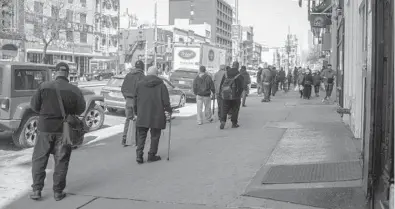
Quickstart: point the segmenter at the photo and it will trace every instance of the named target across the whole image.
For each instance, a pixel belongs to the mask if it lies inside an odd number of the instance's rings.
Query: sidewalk
[[[219,123],[197,126],[195,116],[173,120],[170,162],[166,161],[167,153],[167,135],[166,130],[162,138],[159,152],[163,160],[159,162],[137,165],[135,161],[135,148],[120,148],[120,134],[99,142],[94,147],[78,149],[73,153],[69,171],[67,191],[70,195],[60,202],[53,201],[51,189],[52,175],[48,172],[43,201],[35,202],[28,199],[25,194],[6,208],[11,209],[72,208],[95,209],[115,209],[134,208],[138,209],[197,208],[262,208],[285,209],[313,209],[307,204],[320,208],[314,201],[303,202],[299,199],[305,197],[293,195],[306,192],[295,192],[295,189],[318,187],[323,184],[311,186],[308,182],[353,179],[346,184],[358,185],[360,177],[358,164],[352,164],[354,169],[339,170],[332,175],[314,176],[316,169],[306,168],[311,176],[292,174],[299,169],[276,168],[269,177],[264,177],[273,166],[285,164],[290,165],[310,163],[341,162],[358,162],[358,155],[350,137],[350,133],[341,123],[333,105],[324,105],[316,99],[310,101],[300,100],[293,91],[286,95],[280,92],[271,103],[261,103],[260,98],[253,96],[248,98],[247,107],[240,110],[240,129],[231,129],[229,123],[224,130],[219,130]],[[341,203],[346,201],[341,194],[336,201]],[[329,168],[338,169],[337,163]],[[320,198],[332,198],[321,194]],[[263,179],[271,184],[262,184]],[[290,194],[280,193],[290,190]],[[298,184],[292,183],[294,181],[303,182]],[[284,176],[281,169],[287,171]],[[326,172],[327,166],[322,169]]]

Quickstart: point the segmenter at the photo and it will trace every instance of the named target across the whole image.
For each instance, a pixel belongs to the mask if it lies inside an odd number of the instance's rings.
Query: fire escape
[[[96,24],[96,38],[99,37],[100,40],[98,50],[102,52],[103,54],[113,56],[115,55],[115,51],[110,53],[112,47],[116,48],[118,44],[116,38],[117,36],[118,18],[114,18],[115,15],[111,14],[111,11],[117,12],[117,9],[119,9],[119,6],[116,1],[112,0],[101,0],[103,1],[98,0],[96,3],[96,15],[95,13],[97,23]]]

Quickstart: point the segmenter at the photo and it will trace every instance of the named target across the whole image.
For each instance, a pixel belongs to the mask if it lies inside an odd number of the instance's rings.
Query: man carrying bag
[[[41,192],[44,187],[44,183],[46,175],[46,168],[50,154],[54,154],[55,162],[53,180],[53,185],[54,199],[57,201],[62,200],[66,195],[63,191],[66,186],[66,178],[73,145],[78,145],[82,143],[86,128],[77,116],[82,114],[85,110],[85,101],[81,91],[77,86],[70,84],[68,79],[69,71],[69,66],[65,63],[59,63],[56,67],[56,80],[42,83],[31,99],[31,109],[39,115],[38,126],[38,134],[37,141],[34,148],[32,159],[32,172],[33,182],[32,186],[33,190],[29,197],[34,200],[39,200],[41,197]]]

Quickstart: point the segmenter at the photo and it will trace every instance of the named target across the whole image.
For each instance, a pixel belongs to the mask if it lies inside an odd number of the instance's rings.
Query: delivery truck
[[[221,65],[226,65],[226,51],[225,49],[207,44],[180,44],[174,46],[173,51],[173,67],[171,71],[170,80],[175,86],[183,90],[186,94],[188,98],[195,98],[192,89],[192,85],[193,81],[197,75],[199,70],[199,66],[205,66],[208,73],[212,76],[219,70]]]

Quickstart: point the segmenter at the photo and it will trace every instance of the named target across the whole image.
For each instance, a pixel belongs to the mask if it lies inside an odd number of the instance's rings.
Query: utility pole
[[[155,18],[154,29],[154,66],[157,67],[157,46],[156,48],[157,44],[158,36],[157,19],[157,0],[155,0],[155,6],[154,10],[155,14],[154,13]]]
[[[117,60],[116,73],[118,76],[120,69],[120,62],[121,64],[120,57],[120,0],[119,0],[117,6],[118,14],[118,18],[117,16],[118,21],[117,26],[118,26],[117,31]]]
[[[290,30],[290,26],[288,26],[288,33],[287,37],[286,50],[288,59],[287,62],[288,67],[287,70],[291,69],[290,68],[290,60],[291,44],[291,37]]]
[[[148,55],[148,40],[145,40],[145,53],[144,57],[145,61],[144,59],[144,66],[145,64],[144,69],[146,73],[148,69],[147,70]]]

